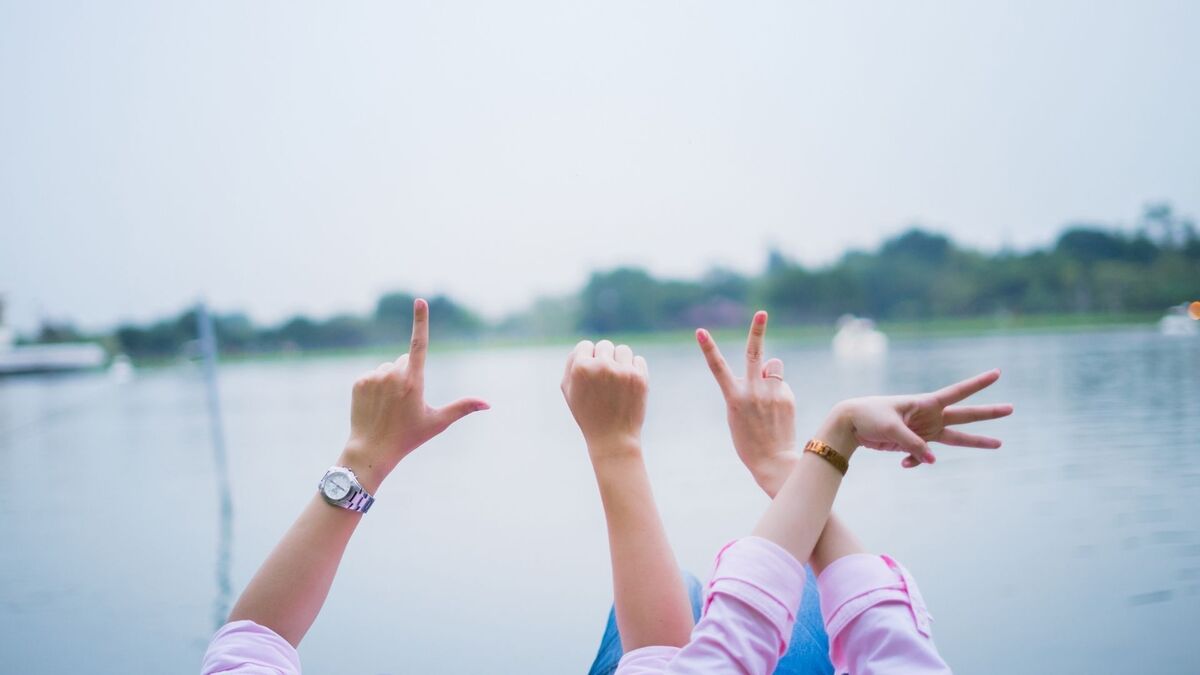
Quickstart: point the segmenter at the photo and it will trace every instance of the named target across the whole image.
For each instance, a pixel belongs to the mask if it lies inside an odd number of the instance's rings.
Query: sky
[[[919,223],[980,249],[1045,245],[1067,222],[1130,224],[1148,201],[1168,200],[1185,215],[1200,216],[1200,5],[1189,1],[771,2],[302,2],[263,0],[172,2],[0,0],[0,285],[12,324],[28,329],[47,316],[95,328],[171,315],[197,299],[268,322],[298,313],[366,312],[387,289],[448,293],[493,317],[524,307],[537,296],[571,293],[597,268],[634,263],[666,276],[695,276],[714,264],[757,273],[772,245],[806,263],[821,264]]]

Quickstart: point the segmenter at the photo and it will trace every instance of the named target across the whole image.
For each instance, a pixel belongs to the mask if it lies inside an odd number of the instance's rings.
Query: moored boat
[[[874,359],[883,357],[888,349],[888,337],[876,328],[872,319],[862,318],[848,314],[843,316],[837,321],[838,330],[831,343],[836,357],[849,360]]]
[[[1189,306],[1186,302],[1168,309],[1166,313],[1158,322],[1159,333],[1168,336],[1192,336],[1200,334],[1200,312],[1196,302]]]
[[[3,307],[0,303],[0,376],[42,373],[57,373],[99,369],[103,367],[108,360],[107,352],[98,344],[81,342],[27,345],[16,345],[14,332],[3,324]]]

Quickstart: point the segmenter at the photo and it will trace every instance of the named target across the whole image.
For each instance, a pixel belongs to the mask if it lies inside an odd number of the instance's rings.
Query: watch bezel
[[[358,484],[357,478],[353,471],[346,467],[333,467],[327,471],[321,480],[318,486],[319,491],[323,499],[328,503],[339,506],[348,503],[352,497]],[[350,482],[350,486],[347,490],[346,494],[340,499],[332,499],[323,488],[334,474],[349,476]]]

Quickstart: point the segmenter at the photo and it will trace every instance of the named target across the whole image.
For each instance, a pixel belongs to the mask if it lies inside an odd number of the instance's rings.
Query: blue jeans
[[[775,671],[776,675],[832,675],[834,671],[828,656],[828,638],[823,625],[815,577],[810,568],[806,566],[805,590],[787,653],[780,660]],[[610,675],[615,671],[623,652],[613,607],[610,612],[598,653],[589,671],[589,675]],[[694,620],[698,621],[701,613],[703,590],[701,581],[685,571],[684,575]]]

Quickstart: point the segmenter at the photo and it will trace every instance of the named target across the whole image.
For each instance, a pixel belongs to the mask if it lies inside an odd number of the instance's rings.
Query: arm
[[[809,453],[797,458],[792,472],[752,536],[733,542],[719,553],[708,591],[703,615],[692,634],[691,640],[681,650],[662,650],[627,653],[618,672],[640,673],[661,672],[725,672],[772,673],[788,647],[806,578],[803,564],[822,530],[842,475],[824,460]]]
[[[826,528],[830,507],[843,476],[825,459],[806,453],[781,457],[775,469],[754,473],[766,489],[778,492],[751,536],[733,543],[719,554],[704,615],[696,626],[691,641],[681,649],[629,655],[620,663],[624,672],[724,672],[772,672],[786,648],[805,579],[801,563],[816,554],[822,566],[821,601],[833,649],[831,656],[839,672],[944,672],[944,667],[928,635],[928,617],[912,579],[888,558],[851,554],[859,546],[837,522]],[[995,382],[999,373],[992,371],[928,395],[860,398],[836,405],[816,435],[849,459],[860,445],[885,450],[905,450],[929,462],[928,440],[979,447],[999,447],[998,440],[946,429],[950,425],[1010,415],[1012,406],[949,406]],[[788,400],[782,379],[782,363],[775,362],[762,372],[776,375],[757,389],[753,399],[738,399],[739,407],[746,401]],[[885,566],[888,571],[865,581],[852,571],[847,584],[837,585],[838,572],[865,558],[867,570]],[[857,605],[858,590],[870,594],[871,606],[863,610]],[[714,373],[728,373],[727,369],[714,367]],[[884,604],[901,601],[900,609]],[[896,622],[907,615],[908,624]]]
[[[640,435],[644,417],[648,375],[645,361],[628,347],[603,340],[594,345],[587,340],[579,343],[568,359],[561,390],[583,434],[597,480],[606,517],[611,552],[616,620],[625,652],[647,646],[678,646],[686,643],[693,627],[692,613],[680,573],[658,513],[642,458]]]
[[[355,382],[352,401],[350,438],[337,463],[352,468],[366,490],[374,495],[381,483],[404,457],[466,414],[489,407],[482,399],[466,398],[435,410],[424,402],[424,363],[428,340],[428,307],[423,299],[415,302],[411,352],[381,365]],[[327,504],[320,496],[314,496],[247,586],[232,611],[228,621],[248,621],[269,628],[294,646],[299,644],[322,607],[350,538],[363,515]]]
[[[819,576],[826,567],[835,560],[849,555],[865,553],[865,548],[846,525],[835,513],[831,512],[808,560],[815,574]],[[789,452],[771,468],[755,473],[759,478],[759,484],[769,497],[774,498],[801,458],[800,454]]]
[[[728,422],[735,450],[757,483],[773,500],[801,458],[795,451],[795,397],[784,379],[784,363],[775,357],[763,363],[763,346],[768,320],[767,312],[759,311],[752,319],[746,346],[747,373],[744,379],[733,376],[712,335],[703,329],[696,330],[696,338],[726,402]],[[824,568],[828,555],[837,552],[838,556],[861,551],[857,542],[832,512],[810,560],[817,575]]]
[[[784,364],[776,357],[763,363],[763,347],[768,317],[766,312],[758,311],[752,321],[746,347],[746,374],[744,379],[734,376],[711,335],[704,328],[696,331],[697,340],[726,401],[728,421],[734,445],[739,457],[768,497],[774,498],[802,458],[795,452],[794,415],[794,394],[783,380]],[[902,397],[878,397],[896,405],[898,417],[876,420],[866,431],[863,444],[880,449],[909,452],[901,464],[908,469],[936,460],[925,441],[937,441],[950,445],[989,448],[999,447],[999,440],[965,433],[947,426],[998,418],[1012,413],[1012,406],[949,406],[995,382],[999,371],[991,371],[931,394]],[[821,534],[810,561],[818,575],[832,561],[847,555],[864,552],[861,545],[835,514],[828,517],[829,532]]]
[[[809,562],[818,577],[826,567],[837,559],[850,555],[865,553],[865,548],[846,525],[836,514],[831,512],[821,533],[813,549]],[[774,498],[802,457],[795,452],[789,451],[769,468],[755,472],[760,486],[769,497]]]
[[[818,539],[815,533],[820,511],[828,508],[842,476],[830,464],[815,456],[803,453],[754,533],[774,542],[800,560],[809,555],[818,571],[822,610],[830,640],[830,655],[837,672],[874,673],[897,672],[949,673],[931,638],[929,613],[911,575],[890,557],[863,554],[861,545],[839,521],[830,520]],[[910,453],[901,464],[907,467],[934,460],[926,442],[931,440],[988,448],[1000,447],[999,439],[970,435],[947,426],[1011,415],[1012,406],[957,406],[953,405],[997,381],[999,371],[990,371],[927,395],[856,398],[837,405],[816,436],[849,458],[859,446]]]
[[[851,672],[862,675],[879,675],[901,671],[908,673],[949,673],[950,669],[939,655],[931,634],[931,618],[915,581],[904,567],[889,557],[859,553],[843,556],[832,561],[818,577],[823,617],[829,637],[830,657],[837,672]]]
[[[877,602],[864,617],[850,616],[841,600],[855,597],[853,567],[885,567],[889,572],[874,577],[896,579],[901,568],[890,559],[862,554],[862,545],[835,516],[830,515],[820,527],[841,478],[823,459],[794,453],[793,396],[782,380],[783,363],[775,358],[761,365],[766,316],[762,311],[755,315],[747,345],[748,374],[744,381],[733,376],[707,330],[697,330],[697,339],[727,402],[729,423],[738,454],[764,491],[775,500],[755,532],[787,547],[764,550],[755,537],[742,540],[727,548],[718,559],[716,576],[724,588],[714,585],[708,606],[687,647],[675,653],[649,655],[636,665],[651,669],[720,667],[733,657],[748,672],[770,672],[785,648],[792,618],[777,610],[797,605],[803,582],[798,573],[790,575],[778,563],[777,551],[797,563],[807,557],[820,575],[822,601],[839,672],[886,672],[899,664],[934,673],[946,669],[928,637],[928,615],[912,581],[905,571],[901,585],[911,604],[887,604],[898,592],[896,588],[866,589]],[[977,447],[999,447],[999,440],[952,431],[945,426],[1002,417],[1012,412],[1011,406],[949,406],[993,383],[999,375],[992,371],[931,394],[907,397],[876,397],[838,405],[817,435],[850,456],[861,443],[879,449],[909,450],[903,465],[910,468],[932,458],[925,440]],[[739,634],[743,650],[723,649],[722,635]],[[860,646],[848,661],[845,647],[848,643]],[[847,586],[837,580],[850,578],[850,596],[842,595]],[[876,651],[861,648],[875,643],[882,647]],[[749,580],[754,591],[738,584]],[[908,624],[894,621],[908,616]],[[736,550],[740,559],[730,560]]]

